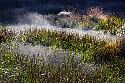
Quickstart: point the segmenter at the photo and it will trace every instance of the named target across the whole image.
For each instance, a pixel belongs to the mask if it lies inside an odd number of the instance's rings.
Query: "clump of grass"
[[[123,19],[119,17],[114,16],[110,16],[107,20],[99,21],[98,26],[97,24],[96,29],[99,29],[97,30],[101,29],[107,31],[105,32],[110,32],[110,34],[112,34],[116,35],[117,31],[122,27],[124,23],[124,19]]]
[[[16,82],[33,82],[35,83],[36,80],[39,79],[39,67],[37,62],[37,65],[35,64],[34,59],[28,58],[30,57],[25,57],[22,55],[17,53],[13,53],[12,50],[12,48],[9,49],[9,53],[8,51],[4,51],[5,49],[5,46],[3,51],[2,49],[3,49],[2,47],[4,46],[2,46],[0,52],[1,50],[0,56],[0,82],[5,82],[3,83],[7,82],[11,83]]]
[[[1,28],[0,31],[0,43],[3,42],[8,42],[14,39],[15,37],[15,33],[14,32],[9,30],[5,28]]]
[[[101,67],[96,70],[96,72],[94,72],[92,80],[94,82],[104,83],[107,82],[111,83],[114,82],[125,82],[124,77],[125,79],[124,74],[125,76],[124,69],[124,65],[125,67],[124,63],[124,59],[122,60],[120,60],[113,63],[107,64],[104,65],[106,66]]]

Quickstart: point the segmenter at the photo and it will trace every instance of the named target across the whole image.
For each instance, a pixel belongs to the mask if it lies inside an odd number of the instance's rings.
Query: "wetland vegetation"
[[[35,17],[35,13],[33,20],[27,19],[34,23],[34,28],[28,28],[27,30],[17,31],[12,28],[10,29],[6,26],[1,25],[0,28],[0,83],[124,83],[125,81],[125,23],[124,18],[118,16],[105,14],[102,9],[98,7],[90,7],[84,15],[71,11],[70,16],[48,15],[49,16],[43,15],[45,18],[43,22],[38,15]],[[90,35],[91,31],[87,34],[79,35],[80,32],[74,33],[76,32],[69,32],[65,29],[73,30],[71,29],[85,31],[93,30],[97,32],[102,32],[104,36],[109,35],[111,39],[111,37],[117,37],[114,42],[109,40],[101,38],[100,36]],[[28,51],[28,48],[22,48],[28,46],[29,44],[29,49],[34,49],[29,52],[33,51],[36,52],[40,50],[36,49],[38,46],[41,50],[37,54],[25,53],[21,52],[22,49]],[[44,28],[44,21],[50,23],[50,24],[45,23],[46,27]],[[54,27],[57,28],[53,30],[49,29]],[[29,18],[28,15],[23,18]],[[35,18],[39,18],[36,22]],[[41,28],[37,28],[38,24]],[[20,49],[20,45],[24,46]],[[30,18],[33,16],[30,14]],[[16,26],[17,29],[20,26]],[[41,52],[42,50],[42,54],[40,54]],[[51,27],[47,29],[49,27]]]

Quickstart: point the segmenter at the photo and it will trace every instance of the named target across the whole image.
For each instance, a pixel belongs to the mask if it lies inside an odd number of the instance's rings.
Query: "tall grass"
[[[8,42],[13,39],[15,38],[15,33],[12,31],[10,31],[5,28],[0,28],[0,43],[4,41],[4,42]]]
[[[93,65],[89,63],[88,66],[86,63],[82,63],[82,58],[79,63],[75,57],[70,56],[66,58],[66,62],[65,59],[62,63],[62,65],[54,66],[53,67],[54,63],[49,64],[51,63],[46,64],[44,63],[46,62],[42,61],[35,56],[34,57],[26,56],[13,52],[12,51],[13,48],[9,48],[9,50],[10,51],[3,51],[8,49],[4,47],[4,50],[3,49],[3,43],[1,43],[0,46],[0,52],[1,50],[0,57],[0,82],[6,83],[4,82],[15,83],[34,83],[49,82],[53,83],[58,82],[81,82],[86,83],[90,82],[91,83],[96,82],[100,83],[111,82],[125,82],[124,78],[125,74],[124,68],[125,66],[125,62],[124,58],[122,59],[120,59],[111,63],[97,64]],[[75,54],[74,56],[76,56]]]
[[[65,15],[61,17],[62,16],[52,16],[51,18],[52,24],[55,24],[57,26],[61,26],[63,28],[74,28],[89,29],[93,29],[97,31],[99,30],[103,30],[105,32],[103,33],[108,33],[112,35],[115,35],[124,34],[125,30],[124,23],[125,25],[124,20],[125,19],[117,16],[110,16],[105,13],[104,12],[102,8],[96,7],[91,7],[86,11],[86,15],[81,15],[74,13],[72,13],[70,17],[65,16]]]
[[[82,83],[106,83],[104,82],[115,83],[113,82],[123,83],[125,82],[124,77],[125,79],[125,61],[124,57],[125,53],[125,42],[124,37],[122,40],[118,40],[114,42],[99,40],[93,37],[88,35],[80,36],[77,34],[69,34],[65,32],[59,32],[41,29],[41,30],[37,29],[32,31],[33,30],[29,30],[25,33],[21,32],[19,36],[18,37],[11,31],[6,30],[8,29],[1,29],[0,32],[1,37],[0,40],[0,82],[5,83],[42,83],[46,82],[57,83],[65,82]],[[59,48],[64,49],[63,54],[63,55],[67,55],[65,51],[73,51],[76,53],[69,52],[67,57],[63,60],[62,60],[60,64],[56,65],[55,64],[54,62],[46,62],[46,58],[45,56],[43,60],[38,57],[39,55],[35,56],[35,55],[31,57],[28,53],[27,56],[15,51],[13,51],[15,47],[15,42],[19,43],[20,42],[24,43],[24,45],[29,43],[33,43],[31,44],[34,45],[40,44],[46,46],[51,46],[56,49],[57,48]],[[82,54],[78,60],[78,54]],[[60,54],[56,53],[54,53],[58,55]]]
[[[85,56],[89,56],[91,61],[98,59],[99,59],[99,61],[102,59],[107,60],[109,59],[110,60],[119,56],[122,50],[122,46],[120,40],[115,41],[117,42],[113,42],[106,40],[108,41],[102,40],[98,40],[94,37],[88,35],[80,36],[77,34],[67,33],[64,31],[53,31],[41,29],[42,30],[36,29],[35,30],[31,31],[33,30],[28,30],[24,35],[22,32],[21,36],[21,40],[24,44],[28,43],[32,43],[34,45],[40,44],[46,46],[53,46],[55,48],[67,49],[66,50],[77,52],[75,53],[88,54]],[[83,57],[85,57],[84,55]],[[88,53],[89,52],[91,53]]]

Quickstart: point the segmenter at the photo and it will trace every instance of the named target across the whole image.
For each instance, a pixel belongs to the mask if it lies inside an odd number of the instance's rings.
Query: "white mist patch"
[[[22,16],[19,16],[18,18],[18,22],[21,24],[26,24],[35,25],[42,26],[49,25],[47,21],[44,17],[44,16],[37,13],[28,13]]]
[[[17,16],[17,18],[18,24],[11,25],[5,26],[9,29],[11,29],[17,31],[22,31],[32,28],[37,28],[46,27],[50,27],[51,26],[49,22],[44,18],[44,16],[37,13],[28,13],[26,14],[21,16]]]

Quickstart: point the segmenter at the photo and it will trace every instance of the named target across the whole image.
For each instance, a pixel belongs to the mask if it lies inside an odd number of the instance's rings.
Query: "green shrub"
[[[106,30],[107,33],[108,31],[112,34],[116,34],[117,30],[124,24],[124,19],[123,19],[119,17],[112,16],[110,17],[106,20],[99,21],[96,27],[94,27],[98,30],[103,29],[101,30]]]

